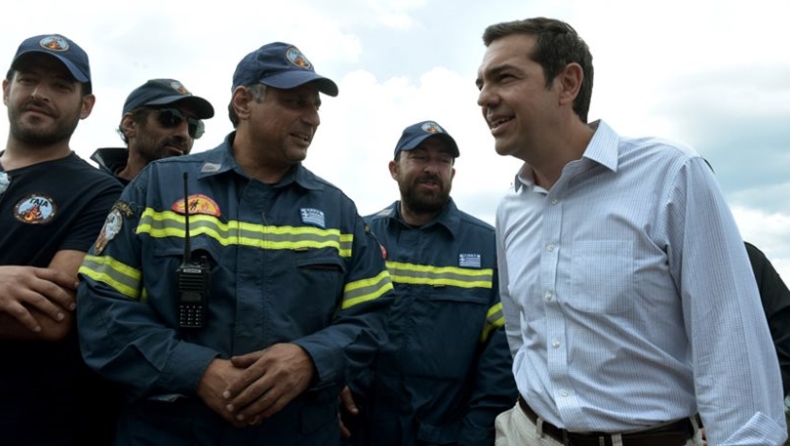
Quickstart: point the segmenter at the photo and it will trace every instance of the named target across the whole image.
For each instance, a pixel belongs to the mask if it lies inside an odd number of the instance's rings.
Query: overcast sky
[[[209,100],[218,112],[193,150],[214,148],[232,128],[226,114],[232,74],[239,59],[267,42],[282,41],[297,45],[323,75],[334,79],[341,89],[338,98],[323,97],[322,122],[305,165],[343,189],[356,202],[361,214],[373,213],[398,198],[397,185],[389,176],[387,164],[403,127],[421,120],[436,119],[458,141],[461,150],[452,194],[461,209],[492,223],[497,203],[519,167],[517,160],[499,157],[476,103],[475,73],[485,50],[480,36],[487,24],[542,15],[562,19],[572,24],[591,47],[596,75],[589,119],[604,119],[619,133],[630,136],[659,136],[689,143],[712,163],[744,237],[766,252],[786,282],[790,281],[790,47],[785,29],[790,7],[786,0],[714,1],[676,0],[653,1],[621,0],[541,1],[519,0],[373,0],[205,1],[66,2],[45,0],[34,2],[5,2],[0,30],[0,63],[9,64],[21,40],[36,34],[60,33],[78,42],[89,54],[97,103],[91,116],[78,126],[71,147],[86,160],[96,148],[123,145],[115,130],[120,120],[122,104],[130,91],[150,78],[167,77],[180,80],[192,92]],[[7,119],[0,119],[0,138],[8,135]]]

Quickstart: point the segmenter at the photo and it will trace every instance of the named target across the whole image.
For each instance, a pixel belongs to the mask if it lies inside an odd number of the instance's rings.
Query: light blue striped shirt
[[[786,437],[779,366],[744,245],[732,216],[709,167],[692,149],[657,139],[630,139],[619,136],[601,121],[582,158],[566,165],[550,192],[534,184],[531,166],[524,164],[512,188],[499,205],[496,224],[501,293],[517,386],[529,405],[549,423],[575,431],[624,432],[700,413],[711,445],[781,444]]]

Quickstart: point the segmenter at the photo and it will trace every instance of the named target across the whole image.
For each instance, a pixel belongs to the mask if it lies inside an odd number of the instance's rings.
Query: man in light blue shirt
[[[710,445],[779,445],[787,438],[778,363],[744,245],[728,207],[707,164],[692,148],[652,138],[634,139],[621,137],[604,122],[586,123],[594,76],[589,48],[568,24],[552,19],[536,18],[488,26],[483,37],[487,49],[478,73],[479,105],[494,137],[496,151],[525,161],[496,215],[501,297],[520,399],[518,405],[497,419],[497,445],[696,445],[701,441],[694,414],[700,413]]]

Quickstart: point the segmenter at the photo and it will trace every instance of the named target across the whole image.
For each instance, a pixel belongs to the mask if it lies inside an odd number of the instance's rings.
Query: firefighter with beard
[[[59,34],[33,36],[22,42],[2,83],[4,103],[8,110],[9,130],[5,147],[0,149],[0,308],[0,355],[4,364],[0,370],[0,443],[4,446],[61,446],[110,444],[118,403],[111,387],[88,369],[80,358],[74,316],[77,272],[85,254],[98,235],[107,214],[122,190],[122,186],[78,156],[71,148],[71,139],[80,121],[89,117],[95,102],[87,53],[73,41]]]
[[[389,162],[389,172],[399,186],[401,198],[380,212],[365,218],[381,245],[397,293],[387,321],[388,343],[383,346],[371,372],[358,378],[340,397],[347,414],[356,415],[342,418],[349,443],[357,445],[494,445],[493,423],[496,415],[514,405],[517,394],[511,371],[511,359],[504,331],[504,322],[498,291],[494,231],[490,225],[458,209],[450,196],[455,159],[460,155],[456,141],[435,121],[422,121],[406,128],[396,146],[393,160]]]
[[[125,185],[129,183],[146,165],[153,161],[163,158],[189,154],[196,139],[200,138],[204,132],[203,120],[214,117],[214,109],[208,101],[191,93],[180,81],[173,79],[152,79],[131,92],[124,104],[122,118],[117,130],[123,141],[127,144],[127,148],[100,148],[91,155],[91,159],[97,163],[101,169],[113,175]]]

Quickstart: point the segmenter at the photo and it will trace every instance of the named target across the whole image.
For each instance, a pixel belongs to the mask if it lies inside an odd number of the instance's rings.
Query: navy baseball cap
[[[195,111],[197,118],[202,119],[208,119],[214,117],[214,108],[207,100],[194,95],[179,81],[172,79],[151,79],[141,86],[132,91],[125,101],[123,108],[123,115],[144,106],[153,106],[168,105],[176,103],[187,104]]]
[[[401,151],[409,151],[414,149],[425,140],[432,137],[439,138],[446,142],[451,150],[451,155],[455,158],[461,155],[454,139],[446,132],[444,128],[434,121],[423,121],[407,127],[403,132],[397,144],[394,153],[396,158]]]
[[[53,56],[63,63],[75,79],[81,83],[91,83],[89,62],[88,57],[84,50],[71,40],[59,34],[32,36],[21,43],[12,61],[11,69],[15,69],[16,63],[22,55],[33,53],[43,53]]]
[[[304,54],[296,47],[287,43],[275,42],[263,46],[247,55],[239,62],[233,76],[232,91],[241,86],[253,85],[258,83],[281,89],[292,89],[309,82],[314,82],[320,92],[332,96],[338,96],[338,87],[333,81],[316,73],[314,67]]]

